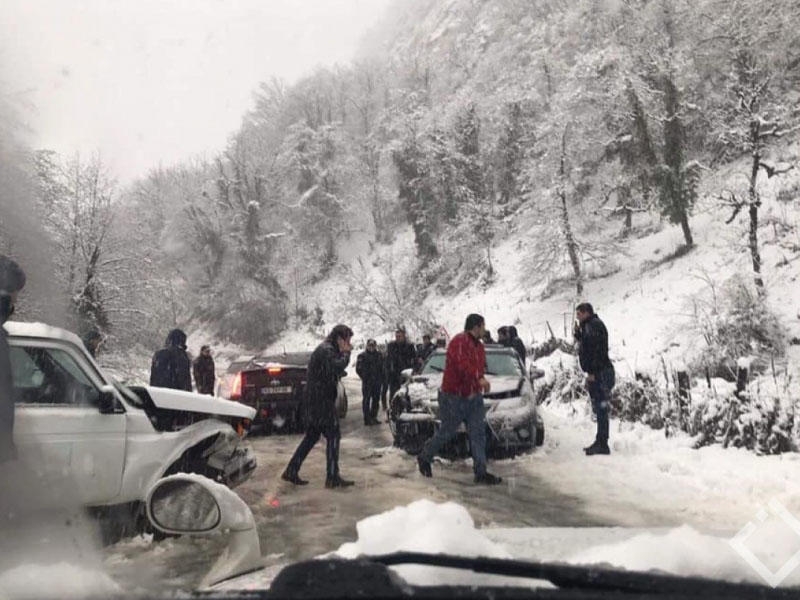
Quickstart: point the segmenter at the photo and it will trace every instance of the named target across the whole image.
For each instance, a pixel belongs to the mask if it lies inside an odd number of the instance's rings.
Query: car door
[[[92,365],[69,344],[45,340],[17,340],[9,339],[13,381],[16,393],[14,437],[20,457],[37,465],[42,471],[66,481],[83,504],[102,504],[111,501],[120,492],[125,454],[126,418],[121,406],[109,410],[100,408],[101,390],[105,383]]]

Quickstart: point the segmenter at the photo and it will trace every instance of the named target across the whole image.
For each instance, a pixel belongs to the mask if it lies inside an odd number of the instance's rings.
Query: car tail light
[[[238,372],[235,376],[231,385],[230,399],[236,401],[241,400],[242,394],[242,372]]]
[[[278,375],[281,373],[282,369],[281,367],[269,367],[268,366],[267,371],[269,375]]]

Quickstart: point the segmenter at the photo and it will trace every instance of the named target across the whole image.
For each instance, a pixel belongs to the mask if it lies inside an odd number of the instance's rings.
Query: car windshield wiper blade
[[[434,365],[428,365],[427,368],[431,369],[437,372],[444,372],[444,369]]]
[[[442,554],[431,554],[415,552],[399,552],[390,554],[361,557],[388,566],[413,564],[470,570],[479,573],[544,580],[560,588],[577,588],[655,594],[686,594],[724,598],[757,598],[764,600],[797,598],[799,588],[771,588],[755,584],[726,582],[697,577],[685,577],[658,572],[640,572],[604,567],[531,562],[511,559],[483,558],[473,558]]]
[[[495,372],[492,372],[487,370],[487,371],[484,372],[485,375],[495,376],[499,376],[499,374]]]

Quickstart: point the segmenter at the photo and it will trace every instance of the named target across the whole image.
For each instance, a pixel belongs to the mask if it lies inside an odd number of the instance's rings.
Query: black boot
[[[287,467],[287,469],[282,473],[281,478],[285,481],[289,482],[295,485],[305,485],[309,482],[300,478],[298,472],[295,471]]]
[[[344,479],[337,475],[331,478],[326,479],[325,487],[329,489],[336,488],[343,488],[353,486],[355,482],[353,481]]]
[[[610,450],[607,443],[596,443],[596,444],[588,448],[585,452],[587,456],[598,455],[610,455]]]
[[[488,472],[482,475],[476,475],[474,479],[475,483],[487,485],[497,485],[502,482],[502,478]]]
[[[418,468],[421,474],[426,477],[430,478],[432,475],[431,463],[420,456],[417,457]]]

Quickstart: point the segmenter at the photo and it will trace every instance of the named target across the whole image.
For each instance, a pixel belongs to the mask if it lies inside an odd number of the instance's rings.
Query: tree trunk
[[[760,164],[759,139],[760,133],[760,122],[754,119],[751,125],[751,131],[753,148],[751,169],[748,192],[749,214],[749,247],[752,261],[756,290],[760,299],[766,295],[766,291],[761,273],[761,260],[758,241],[758,225],[760,200],[756,189],[758,172]]]
[[[559,172],[559,188],[558,192],[560,200],[561,218],[562,231],[566,242],[569,258],[574,272],[577,294],[579,297],[583,295],[583,280],[578,250],[578,246],[573,234],[569,217],[566,195],[566,139],[568,131],[567,125],[562,136],[562,145]]]
[[[688,220],[688,216],[685,211],[681,215],[680,225],[682,229],[686,244],[689,247],[693,246],[693,239]]]

